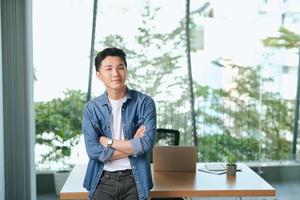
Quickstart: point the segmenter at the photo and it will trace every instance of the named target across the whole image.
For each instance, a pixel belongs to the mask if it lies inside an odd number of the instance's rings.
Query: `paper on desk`
[[[226,170],[220,171],[213,171],[209,170],[205,167],[200,167],[199,166],[198,171],[200,171],[212,174],[219,175],[227,173],[226,172]]]
[[[210,171],[226,171],[226,165],[222,163],[207,163],[209,164],[205,164],[205,167]]]
[[[210,163],[208,164],[207,164],[203,167],[198,168],[199,171],[203,171],[204,172],[218,175],[225,174],[227,170],[226,169],[226,164],[218,163]],[[241,168],[238,164],[237,169],[237,171],[241,171]]]
[[[226,164],[222,163],[208,163],[204,165],[206,166],[205,167],[210,171],[226,171],[227,167],[226,168]],[[241,171],[241,166],[239,165],[237,165],[236,171]]]

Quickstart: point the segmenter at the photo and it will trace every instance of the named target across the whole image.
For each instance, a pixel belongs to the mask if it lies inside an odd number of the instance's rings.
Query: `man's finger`
[[[136,131],[139,132],[140,132],[144,130],[145,128],[145,126],[140,126],[142,127],[138,127],[140,128]]]
[[[139,128],[136,133],[137,134],[138,134],[144,131],[145,127],[144,129],[144,126],[143,126],[139,127]]]

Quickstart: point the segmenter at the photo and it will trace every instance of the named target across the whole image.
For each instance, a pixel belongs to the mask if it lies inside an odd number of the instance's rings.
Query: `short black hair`
[[[114,47],[110,47],[112,48],[106,48],[99,52],[95,58],[95,67],[96,71],[98,71],[101,65],[101,62],[108,56],[116,56],[120,57],[123,61],[125,65],[126,69],[127,67],[126,56],[125,52],[121,49]]]

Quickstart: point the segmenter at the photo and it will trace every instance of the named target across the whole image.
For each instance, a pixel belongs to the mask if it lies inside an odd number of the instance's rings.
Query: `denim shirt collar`
[[[100,105],[103,106],[107,105],[108,107],[110,104],[108,98],[108,94],[106,90],[100,97],[99,95],[99,98],[97,102],[99,102]],[[126,86],[126,95],[127,97],[126,102],[131,99],[133,99],[132,94],[131,95],[132,91]]]

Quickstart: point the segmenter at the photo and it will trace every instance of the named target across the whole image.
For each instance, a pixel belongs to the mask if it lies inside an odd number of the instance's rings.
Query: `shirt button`
[[[135,182],[138,184],[139,184],[139,181]]]
[[[134,169],[136,167],[133,166],[132,168]]]

